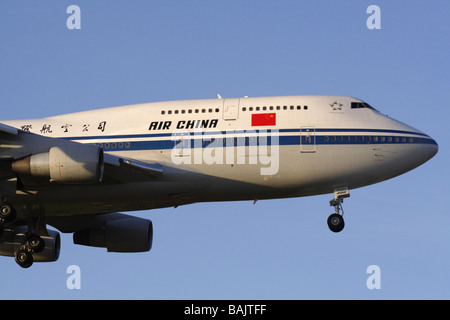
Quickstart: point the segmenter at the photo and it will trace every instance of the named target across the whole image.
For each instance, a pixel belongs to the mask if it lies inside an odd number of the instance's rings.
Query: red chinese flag
[[[252,126],[275,126],[276,124],[276,113],[265,113],[261,114],[252,114]]]

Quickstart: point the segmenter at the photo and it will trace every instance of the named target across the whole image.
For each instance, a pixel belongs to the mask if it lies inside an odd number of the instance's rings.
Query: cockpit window
[[[377,111],[376,109],[371,106],[367,103],[363,102],[351,102],[351,109],[367,108],[372,110]]]

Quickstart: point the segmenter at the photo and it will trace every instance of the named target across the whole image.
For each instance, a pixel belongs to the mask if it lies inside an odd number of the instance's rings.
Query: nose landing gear
[[[333,206],[335,209],[335,213],[331,214],[328,218],[327,223],[331,231],[337,233],[342,231],[345,225],[343,217],[344,211],[342,205],[344,198],[350,197],[349,191],[347,187],[342,187],[344,188],[339,188],[334,190],[335,198],[330,201],[330,206]]]

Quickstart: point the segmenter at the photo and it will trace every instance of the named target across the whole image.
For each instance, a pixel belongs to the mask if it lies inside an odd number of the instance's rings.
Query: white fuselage
[[[47,215],[95,213],[137,210],[181,205],[194,202],[262,199],[304,196],[328,193],[339,187],[357,188],[379,182],[402,174],[429,160],[437,151],[437,143],[424,133],[381,114],[358,99],[341,96],[286,96],[272,97],[173,101],[151,103],[104,109],[33,120],[6,121],[5,124],[46,137],[70,140],[77,142],[101,145],[105,153],[149,163],[157,163],[163,166],[164,174],[160,177],[123,176],[112,168],[109,177],[99,184],[87,186],[62,186],[53,184],[24,192],[33,192],[38,196],[31,200],[19,194],[16,207],[29,206],[34,201],[45,207]]]

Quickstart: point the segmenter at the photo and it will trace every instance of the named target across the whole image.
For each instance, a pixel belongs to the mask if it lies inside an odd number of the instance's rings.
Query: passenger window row
[[[218,113],[220,112],[220,108],[211,108],[205,109],[207,108],[203,108],[201,109],[183,109],[177,110],[179,109],[173,110],[162,110],[161,113],[162,115],[169,114],[169,115],[174,114],[188,114],[197,113],[195,114],[202,113]]]
[[[248,110],[249,111],[264,111],[283,110],[308,110],[308,106],[303,106],[303,108],[299,105],[295,106],[291,105],[292,106],[283,105],[285,106],[265,106],[259,107],[261,106],[251,107],[242,107],[242,111],[244,112]]]
[[[249,112],[256,111],[263,111],[286,110],[308,110],[308,106],[299,106],[301,105],[293,106],[294,105],[289,106],[285,105],[286,106],[265,106],[259,107],[261,106],[251,107],[242,107],[242,112],[251,111]],[[181,114],[204,113],[220,113],[220,108],[203,108],[201,109],[190,109],[162,110],[161,113],[162,115],[169,114],[167,115],[176,114]]]
[[[339,143],[348,142],[367,142],[369,143],[373,142],[375,143],[379,142],[383,143],[385,142],[390,143],[394,142],[397,143],[401,142],[404,143],[408,142],[409,143],[413,143],[415,139],[411,137],[385,136],[324,136],[323,138],[325,142],[335,142]],[[303,141],[307,143],[307,136],[303,136]]]

